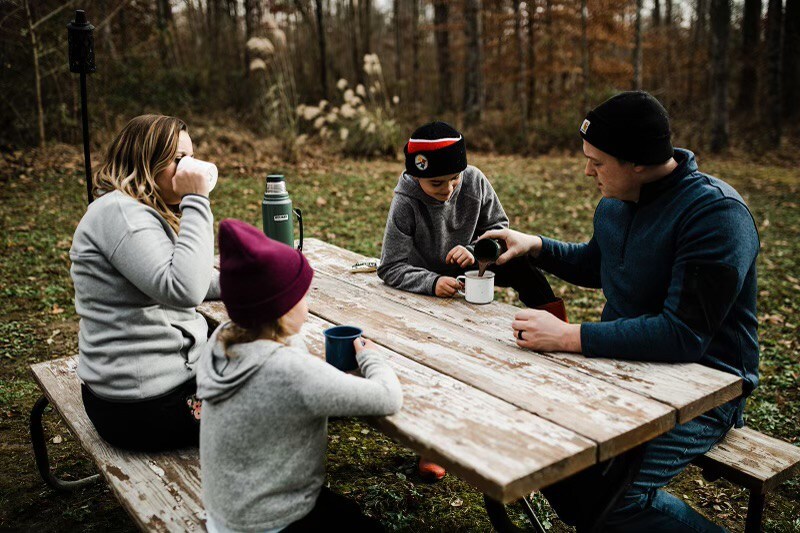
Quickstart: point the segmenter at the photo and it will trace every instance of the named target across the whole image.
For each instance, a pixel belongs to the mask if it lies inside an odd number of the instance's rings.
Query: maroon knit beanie
[[[227,219],[220,223],[219,234],[221,298],[231,319],[238,325],[248,328],[254,328],[279,318],[292,309],[308,292],[314,271],[302,253],[284,244],[269,238],[257,228],[239,220]]]

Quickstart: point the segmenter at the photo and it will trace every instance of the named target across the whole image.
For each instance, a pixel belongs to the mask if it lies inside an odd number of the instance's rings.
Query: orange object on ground
[[[443,478],[446,474],[446,470],[439,465],[420,457],[418,468],[419,473],[422,478],[429,481],[437,481]]]

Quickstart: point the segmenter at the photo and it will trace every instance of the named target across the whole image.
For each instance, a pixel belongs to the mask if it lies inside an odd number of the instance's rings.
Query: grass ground
[[[0,161],[0,357],[0,529],[115,531],[135,530],[134,525],[103,483],[68,495],[57,494],[44,486],[35,469],[28,437],[27,416],[39,393],[28,373],[30,363],[77,353],[77,331],[68,255],[72,234],[86,206],[79,148],[53,145],[45,150],[6,153]],[[379,255],[384,221],[401,163],[397,161],[350,161],[307,151],[293,164],[283,163],[277,146],[224,132],[194,128],[196,156],[220,163],[221,179],[211,198],[216,220],[234,216],[260,226],[260,202],[265,174],[283,170],[296,205],[303,208],[307,234],[368,255]],[[759,314],[762,346],[762,383],[748,403],[746,420],[756,429],[799,445],[800,395],[797,384],[800,367],[798,328],[800,321],[800,205],[798,172],[785,166],[752,163],[744,159],[701,159],[702,168],[731,182],[750,204],[761,233]],[[345,420],[332,423],[328,458],[330,485],[352,497],[393,531],[489,531],[480,494],[453,476],[433,485],[423,483],[415,476],[415,454],[356,421]],[[491,179],[515,227],[569,240],[587,238],[597,197],[594,188],[582,175],[582,159],[577,155],[530,159],[476,154],[473,160]],[[747,503],[746,493],[725,482],[708,483],[691,467],[668,487],[719,523],[740,532]],[[79,477],[93,472],[92,466],[56,415],[49,415],[47,425],[53,464],[62,477]],[[765,531],[800,531],[800,479],[785,483],[768,503]],[[603,301],[600,292],[578,289],[554,280],[555,289],[565,297],[575,321],[597,319]],[[552,515],[544,502],[536,500],[553,531],[569,530]]]

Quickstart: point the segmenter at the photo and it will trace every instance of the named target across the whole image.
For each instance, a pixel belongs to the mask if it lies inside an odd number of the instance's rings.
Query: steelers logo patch
[[[415,164],[418,169],[422,171],[426,170],[428,167],[428,162],[427,158],[423,155],[422,154],[418,154],[415,158]]]

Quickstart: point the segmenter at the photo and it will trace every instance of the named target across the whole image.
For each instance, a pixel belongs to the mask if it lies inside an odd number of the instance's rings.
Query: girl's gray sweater
[[[403,403],[400,385],[390,366],[375,352],[366,351],[358,354],[357,359],[365,379],[344,373],[308,353],[300,336],[295,336],[288,345],[266,340],[234,345],[226,352],[216,336],[228,324],[223,324],[214,332],[202,354],[197,373],[198,395],[204,401],[201,420],[200,449],[204,505],[216,524],[233,531],[259,531],[284,527],[306,515],[313,508],[324,481],[328,416],[388,415],[398,411]]]
[[[218,273],[213,268],[213,219],[208,198],[196,195],[186,195],[179,204],[182,214],[180,232],[176,235],[164,218],[153,209],[116,190],[102,196],[89,205],[74,234],[70,255],[76,310],[80,316],[78,375],[96,395],[113,400],[137,400],[158,397],[194,377],[194,365],[207,338],[207,324],[194,308],[205,299],[219,297]]]

